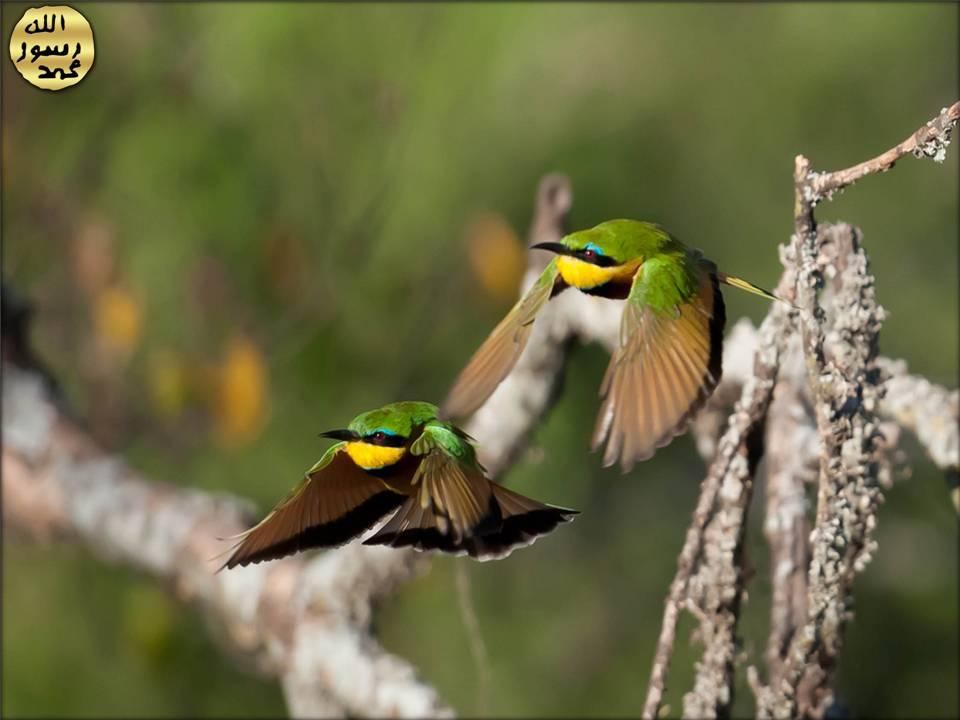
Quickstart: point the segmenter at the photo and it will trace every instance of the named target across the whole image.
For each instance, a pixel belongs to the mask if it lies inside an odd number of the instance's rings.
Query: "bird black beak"
[[[561,243],[555,242],[545,242],[539,243],[530,246],[530,249],[542,249],[562,255],[572,255],[573,251]]]
[[[347,429],[337,429],[319,433],[320,437],[330,438],[340,440],[347,441],[358,440],[358,435],[352,431]]]

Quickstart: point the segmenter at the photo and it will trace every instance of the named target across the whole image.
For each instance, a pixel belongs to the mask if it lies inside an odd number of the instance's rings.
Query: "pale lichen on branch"
[[[795,158],[794,236],[780,254],[786,270],[777,293],[799,306],[773,345],[764,332],[773,317],[787,312],[774,305],[761,329],[751,373],[731,372],[732,385],[718,387],[717,396],[694,425],[702,455],[714,454],[668,595],[643,714],[647,719],[659,715],[680,612],[688,608],[696,617],[704,647],[692,691],[684,696],[684,716],[712,717],[730,715],[738,644],[736,630],[745,579],[740,554],[753,477],[747,439],[767,421],[766,442],[771,453],[765,531],[772,548],[773,604],[767,653],[769,684],[761,683],[757,667],[749,667],[748,678],[761,716],[823,715],[833,698],[828,682],[842,645],[844,623],[849,619],[852,580],[876,550],[872,536],[883,482],[890,474],[886,451],[896,443],[877,415],[893,416],[915,432],[941,467],[955,463],[955,436],[940,419],[957,418],[943,392],[932,391],[922,413],[938,419],[932,423],[913,422],[898,404],[885,404],[885,392],[899,387],[877,355],[877,336],[885,313],[877,303],[859,231],[847,225],[818,228],[813,212],[815,205],[868,174],[888,170],[905,153],[941,159],[960,113],[960,103],[953,104],[897,146],[875,158],[837,173],[814,172],[805,156]],[[820,477],[814,531],[808,540],[804,483]],[[779,383],[778,399],[767,417],[781,359],[787,362],[802,351],[805,374],[791,370]],[[725,405],[739,387],[741,396],[719,441],[715,440]],[[825,276],[832,281],[828,307],[820,305]],[[776,348],[776,362],[763,362],[763,352]],[[802,342],[785,345],[792,327]],[[744,406],[759,413],[744,423]],[[738,337],[749,343],[751,333],[741,326]],[[728,350],[724,357],[746,357]],[[771,385],[757,396],[757,386]]]

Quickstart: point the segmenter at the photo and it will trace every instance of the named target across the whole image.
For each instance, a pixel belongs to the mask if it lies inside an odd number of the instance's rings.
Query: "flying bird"
[[[624,473],[684,432],[689,420],[704,403],[720,380],[725,311],[720,282],[771,299],[777,299],[772,293],[744,280],[721,272],[697,250],[689,248],[657,224],[620,218],[565,236],[559,241],[531,245],[557,254],[534,284],[501,321],[458,376],[441,409],[442,418],[465,418],[477,410],[509,373],[523,351],[538,313],[550,299],[570,286],[590,295],[626,300],[622,311],[619,344],[613,353],[599,391],[602,401],[591,444],[594,451],[606,443],[602,461],[606,467],[619,461]]]
[[[437,407],[427,402],[397,402],[357,416],[347,428],[323,432],[321,436],[338,440],[306,474],[303,480],[258,524],[234,538],[238,540],[222,569],[275,559],[311,548],[327,548],[341,545],[361,535],[388,514],[393,516],[363,544],[434,550],[486,560],[503,557],[572,519],[577,511],[547,505],[514,492],[488,479],[476,456],[472,439],[456,425],[438,419]]]

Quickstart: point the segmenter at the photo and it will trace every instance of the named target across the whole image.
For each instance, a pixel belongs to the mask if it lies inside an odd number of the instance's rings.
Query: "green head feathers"
[[[620,265],[637,258],[648,258],[663,252],[682,247],[664,230],[654,223],[624,219],[618,219],[605,222],[588,229],[574,232],[562,238],[561,243],[569,249],[577,253],[592,251],[598,256],[612,260],[614,264]]]
[[[379,431],[403,438],[409,438],[414,429],[437,417],[438,409],[435,405],[423,402],[413,401],[403,401],[386,405],[382,407],[359,415],[351,421],[347,429],[360,437],[368,436]]]

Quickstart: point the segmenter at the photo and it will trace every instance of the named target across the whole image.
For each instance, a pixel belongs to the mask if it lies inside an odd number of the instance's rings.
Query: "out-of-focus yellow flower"
[[[268,372],[262,353],[257,345],[250,339],[242,335],[237,335],[230,340],[219,373],[214,414],[218,439],[226,446],[237,446],[250,441],[259,434],[267,414]]]
[[[131,292],[120,286],[112,286],[104,289],[95,296],[93,309],[95,333],[104,348],[119,359],[126,360],[137,347],[142,332],[142,308]]]
[[[515,299],[526,264],[526,255],[524,247],[512,228],[501,215],[493,213],[483,213],[470,222],[466,231],[466,236],[468,260],[473,273],[487,294],[496,301],[505,304]]]
[[[161,349],[151,353],[148,362],[148,382],[152,407],[157,415],[168,417],[176,417],[181,413],[185,404],[187,392],[187,373],[181,358],[173,351],[166,349]]]

